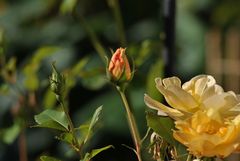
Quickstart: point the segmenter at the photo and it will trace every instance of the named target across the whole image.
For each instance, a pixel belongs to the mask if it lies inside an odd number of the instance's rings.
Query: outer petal
[[[195,88],[195,83],[199,80],[207,78],[207,85],[206,83],[207,87],[213,86],[212,85],[216,84],[216,82],[214,78],[210,75],[199,75],[194,77],[191,79],[191,80],[183,84],[182,87],[184,90],[190,90],[194,88]]]
[[[181,80],[177,77],[169,77],[171,78],[166,78],[162,80],[163,83],[165,87],[168,87],[174,85],[180,87],[181,87]],[[161,78],[157,78],[155,79],[159,79]]]
[[[163,94],[166,100],[169,104],[171,106],[182,111],[187,112],[193,112],[194,110],[198,105],[198,104],[191,95],[182,89],[178,86],[180,84],[171,83],[175,81],[165,81],[165,79],[163,80],[167,86],[164,87],[160,78],[156,78],[155,80],[157,89]]]
[[[156,110],[161,111],[161,113],[169,115],[170,117],[176,120],[184,118],[184,114],[181,112],[177,110],[164,105],[164,104],[161,103],[153,99],[146,94],[145,93],[144,100],[146,105],[151,108]]]

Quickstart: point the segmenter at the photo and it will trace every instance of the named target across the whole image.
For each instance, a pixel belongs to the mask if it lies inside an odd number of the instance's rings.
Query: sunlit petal
[[[184,117],[184,114],[177,110],[164,105],[164,104],[161,103],[153,99],[147,95],[145,93],[144,100],[147,106],[153,109],[156,109],[161,111],[161,112],[170,116],[177,119],[180,118]]]
[[[192,109],[196,108],[198,105],[197,103],[191,95],[182,89],[178,86],[174,84],[170,84],[170,81],[167,81],[168,86],[166,87],[163,86],[161,79],[157,79],[159,78],[155,79],[157,89],[163,94],[165,98],[169,105],[175,108],[185,112],[189,112],[193,110]]]

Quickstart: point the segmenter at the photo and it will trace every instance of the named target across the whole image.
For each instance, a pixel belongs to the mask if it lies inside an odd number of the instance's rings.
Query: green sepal
[[[65,77],[57,71],[55,64],[55,62],[53,62],[52,65],[52,73],[50,77],[50,87],[53,92],[60,97],[61,96],[63,96],[65,88]]]

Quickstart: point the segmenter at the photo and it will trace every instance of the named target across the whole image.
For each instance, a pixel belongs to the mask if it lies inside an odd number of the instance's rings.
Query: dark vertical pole
[[[165,60],[165,76],[172,76],[174,73],[174,69],[175,51],[175,22],[176,4],[176,0],[165,0],[163,1],[164,17],[164,23],[165,41],[164,50],[163,52]]]

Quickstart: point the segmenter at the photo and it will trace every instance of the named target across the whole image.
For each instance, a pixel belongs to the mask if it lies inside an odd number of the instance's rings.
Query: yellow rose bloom
[[[169,106],[165,105],[153,99],[147,95],[145,95],[144,100],[148,107],[158,110],[158,115],[169,116],[175,120],[176,129],[174,132],[174,138],[186,146],[190,152],[196,156],[202,157],[200,156],[212,157],[214,156],[225,157],[234,152],[240,151],[240,97],[231,91],[225,92],[224,91],[221,86],[217,85],[215,79],[209,75],[198,75],[182,85],[180,79],[176,77],[172,77],[163,79],[157,78],[155,80],[157,89],[162,93]]]
[[[162,80],[160,77],[155,79],[156,84],[156,88],[162,93],[164,97],[169,106],[167,106],[153,99],[146,94],[145,93],[144,100],[147,106],[153,109],[158,110],[159,115],[167,115],[173,118],[174,120],[185,119],[189,117],[197,111],[200,110],[206,110],[208,115],[217,119],[221,122],[221,115],[234,117],[240,113],[239,107],[238,103],[240,103],[239,96],[234,94],[235,93],[231,91],[227,92],[224,92],[221,86],[217,85],[215,80],[212,76],[208,75],[200,75],[193,78],[189,81],[181,85],[181,82],[179,78],[175,77],[166,78]]]
[[[229,119],[225,119],[222,123],[218,122],[215,120],[208,117],[206,112],[198,111],[191,117],[185,120],[179,120],[175,122],[176,127],[178,130],[173,133],[174,138],[187,147],[189,152],[195,156],[200,157],[204,156],[207,157],[212,157],[216,156],[222,158],[227,156],[234,152],[238,152],[238,148],[240,144],[240,115],[233,119],[234,120]]]

